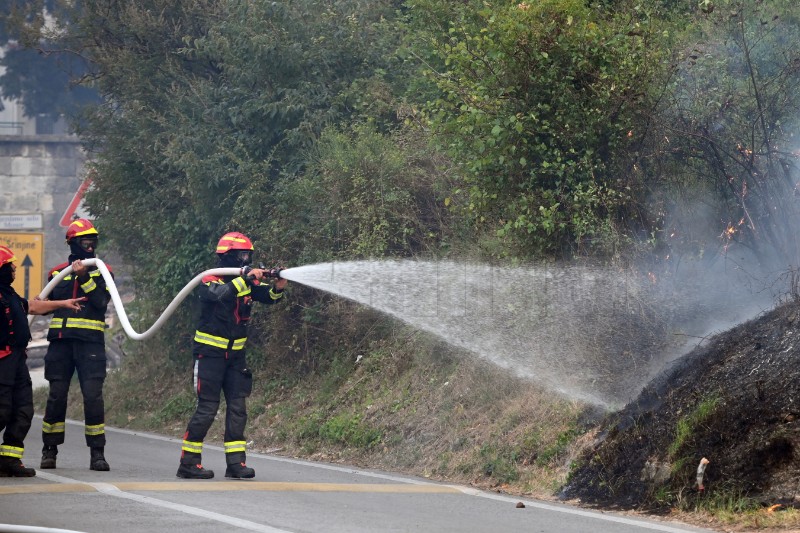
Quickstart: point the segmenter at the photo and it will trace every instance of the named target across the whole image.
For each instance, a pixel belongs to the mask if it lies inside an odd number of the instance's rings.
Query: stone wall
[[[57,135],[0,135],[0,214],[42,214],[43,229],[13,230],[21,232],[44,233],[45,270],[67,260],[68,248],[64,241],[65,229],[58,224],[83,179],[85,154],[77,137]],[[12,230],[0,229],[0,233]]]

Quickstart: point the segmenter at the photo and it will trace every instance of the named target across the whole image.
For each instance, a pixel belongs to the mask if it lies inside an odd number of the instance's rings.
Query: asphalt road
[[[178,532],[206,533],[248,531],[273,533],[474,532],[643,533],[654,531],[676,533],[695,532],[703,530],[671,522],[649,521],[618,514],[596,512],[565,505],[523,499],[386,473],[360,470],[339,465],[308,462],[261,454],[249,454],[248,464],[257,470],[254,480],[225,480],[223,448],[206,444],[203,464],[218,474],[213,480],[183,480],[175,477],[180,451],[179,440],[157,435],[107,428],[106,456],[111,466],[111,472],[95,472],[88,470],[89,452],[84,443],[82,423],[67,421],[67,443],[59,449],[57,470],[38,470],[36,478],[0,478],[0,532],[21,531],[46,531],[50,528],[91,533]],[[27,441],[24,462],[29,466],[39,467],[41,417],[36,417]]]

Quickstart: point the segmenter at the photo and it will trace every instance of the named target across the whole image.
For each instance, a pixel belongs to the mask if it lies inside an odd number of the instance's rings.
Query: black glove
[[[245,278],[246,281],[250,281],[250,280],[254,279],[252,275],[251,277],[249,274],[253,269],[249,266],[245,266],[243,267],[242,267],[240,275]]]

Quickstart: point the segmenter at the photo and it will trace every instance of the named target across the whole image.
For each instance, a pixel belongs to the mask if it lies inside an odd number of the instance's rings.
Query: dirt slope
[[[760,317],[714,337],[679,360],[646,387],[637,399],[604,420],[597,440],[583,455],[564,492],[565,497],[581,499],[584,503],[632,508],[655,508],[722,496],[750,496],[766,504],[778,503],[793,504],[800,500],[800,359],[800,307],[793,303],[783,305]],[[697,488],[697,470],[702,457],[709,460],[703,479],[704,491]]]

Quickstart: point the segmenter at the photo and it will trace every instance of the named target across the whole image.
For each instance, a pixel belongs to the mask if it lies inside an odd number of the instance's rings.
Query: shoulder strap
[[[11,353],[10,345],[12,341],[14,333],[13,320],[12,318],[10,304],[4,295],[0,294],[0,304],[4,308],[4,313],[8,326],[7,337],[5,340],[5,346],[0,346],[0,358],[7,356]]]

